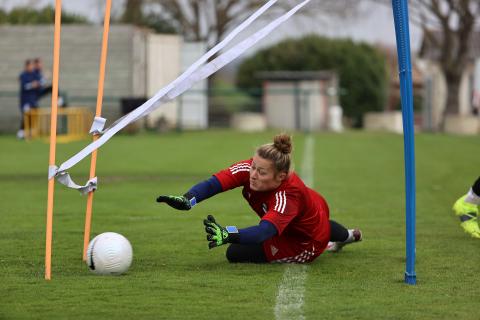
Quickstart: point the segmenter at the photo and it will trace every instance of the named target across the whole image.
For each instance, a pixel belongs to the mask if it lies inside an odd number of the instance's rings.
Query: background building
[[[107,61],[104,88],[104,96],[102,116],[107,119],[107,125],[120,117],[122,113],[138,106],[133,103],[122,106],[122,99],[136,98],[138,103],[144,101],[175,78],[195,60],[204,53],[205,47],[202,43],[184,43],[181,37],[173,35],[163,35],[155,34],[148,30],[129,25],[112,25],[110,29]],[[20,115],[18,95],[19,87],[18,77],[22,69],[25,60],[38,57],[43,60],[45,77],[51,79],[53,45],[53,25],[15,26],[5,25],[0,27],[0,48],[0,68],[2,75],[0,79],[0,132],[13,132],[17,130]],[[103,27],[91,25],[63,25],[61,31],[61,45],[59,87],[60,91],[67,94],[70,106],[84,106],[95,110],[98,81],[98,75]],[[167,104],[154,112],[145,121],[148,126],[155,127],[160,121],[168,126],[183,124],[189,128],[205,128],[207,124],[207,107],[206,100],[203,96],[197,95],[181,103],[177,100]],[[42,107],[50,107],[50,98],[45,98],[39,102]],[[200,82],[196,88],[204,88],[206,83]],[[188,112],[179,112],[179,105]],[[178,121],[179,114],[184,117]]]
[[[323,71],[273,71],[269,72],[259,72],[258,77],[263,80],[263,111],[266,117],[267,125],[272,128],[277,128],[293,130],[324,130],[328,128],[329,114],[330,107],[338,105],[338,80],[335,72]]]

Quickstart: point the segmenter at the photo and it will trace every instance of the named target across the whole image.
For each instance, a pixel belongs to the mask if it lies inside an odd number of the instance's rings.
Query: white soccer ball
[[[86,262],[90,270],[96,274],[105,275],[119,275],[127,271],[131,264],[132,260],[132,248],[130,242],[125,237],[120,234],[112,232],[108,232],[98,235],[90,241],[87,252]]]

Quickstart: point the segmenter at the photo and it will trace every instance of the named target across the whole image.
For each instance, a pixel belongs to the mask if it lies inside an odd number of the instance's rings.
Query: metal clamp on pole
[[[103,131],[106,121],[106,119],[101,117],[95,117],[92,123],[89,133],[93,135],[100,135],[104,133],[104,129]]]

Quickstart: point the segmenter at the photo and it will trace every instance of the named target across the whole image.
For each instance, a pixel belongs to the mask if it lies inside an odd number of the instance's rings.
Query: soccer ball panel
[[[97,274],[106,275],[119,275],[127,271],[131,264],[132,260],[132,248],[129,241],[123,236],[117,233],[111,232],[106,232],[97,236],[90,241],[87,251],[87,259],[86,263],[91,271]]]

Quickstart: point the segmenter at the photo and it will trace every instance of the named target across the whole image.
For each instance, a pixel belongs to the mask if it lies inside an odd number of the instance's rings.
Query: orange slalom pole
[[[60,49],[61,10],[61,0],[56,0],[55,7],[54,45],[53,56],[53,66],[52,87],[51,110],[50,144],[49,161],[49,167],[55,165],[56,144],[57,118],[58,89],[59,73]],[[48,183],[47,211],[46,234],[45,272],[45,280],[51,280],[51,266],[52,246],[53,212],[54,188],[55,177],[50,177]]]
[[[96,109],[96,118],[101,116],[103,98],[104,84],[106,62],[107,58],[110,18],[111,0],[106,0],[102,45],[99,73],[98,85]],[[83,261],[86,261],[86,255],[90,237],[91,223],[93,199],[94,191],[88,192],[87,201],[85,223],[84,236],[83,257]],[[97,150],[93,150],[91,158],[90,173],[90,180],[95,176],[97,155]],[[95,135],[93,137],[93,141],[97,140],[99,136]]]

